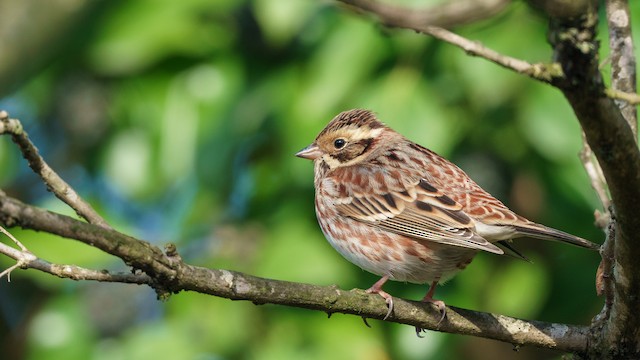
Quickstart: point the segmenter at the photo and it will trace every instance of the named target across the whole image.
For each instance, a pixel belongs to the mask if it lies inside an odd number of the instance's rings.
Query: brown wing
[[[459,167],[432,151],[412,142],[408,142],[408,146],[416,155],[412,155],[410,164],[416,164],[413,171],[429,181],[431,185],[444,191],[453,200],[461,205],[464,212],[475,220],[490,225],[534,224],[528,220],[515,214],[500,201],[487,192],[478,185]]]
[[[382,191],[353,192],[336,201],[338,211],[343,215],[372,225],[391,232],[416,239],[425,240],[448,245],[480,250],[501,254],[505,252],[473,232],[475,225],[473,219],[466,215],[461,205],[431,185],[424,179],[420,179],[410,184],[404,184],[403,189],[390,189],[385,186],[372,186],[368,189],[376,188]]]

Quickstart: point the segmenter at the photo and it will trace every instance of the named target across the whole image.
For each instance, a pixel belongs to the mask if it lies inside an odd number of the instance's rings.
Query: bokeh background
[[[118,229],[161,246],[173,241],[188,263],[215,268],[226,268],[265,277],[323,285],[337,284],[344,289],[369,287],[377,278],[342,259],[323,238],[313,214],[313,165],[292,155],[308,144],[337,112],[356,107],[369,108],[394,129],[456,162],[485,188],[523,216],[601,243],[603,234],[593,226],[593,211],[600,207],[577,156],[582,141],[578,123],[559,91],[515,74],[444,43],[412,32],[385,28],[335,2],[310,0],[152,0],[106,1],[59,0],[0,0],[0,108],[19,118],[47,161]],[[9,281],[0,278],[0,353],[3,359],[413,359],[559,358],[561,354],[475,338],[431,332],[419,340],[411,327],[371,320],[368,329],[358,317],[273,306],[238,302],[192,293],[180,293],[161,303],[147,286],[70,281],[29,270],[16,270]],[[600,259],[596,253],[564,245],[523,239],[516,244],[534,263],[482,253],[455,279],[437,289],[437,297],[452,305],[531,319],[587,325],[603,304],[594,291],[594,273]],[[516,2],[496,18],[456,29],[459,33],[502,52],[534,62],[550,60],[551,52],[546,42],[546,19],[523,2]],[[0,187],[16,198],[55,211],[71,214],[30,171],[9,138],[0,138]],[[34,253],[52,262],[73,264],[98,269],[126,270],[122,262],[80,243],[41,233],[11,229]],[[420,300],[427,287],[389,282],[387,291],[397,296]],[[0,256],[1,269],[14,263]],[[417,6],[429,2],[404,1]],[[637,15],[640,4],[631,2]],[[606,58],[606,36],[602,56]]]

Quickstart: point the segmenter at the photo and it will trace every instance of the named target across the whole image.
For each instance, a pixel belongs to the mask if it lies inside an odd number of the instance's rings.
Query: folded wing
[[[405,185],[403,190],[394,190],[386,189],[378,193],[370,191],[347,194],[336,202],[339,212],[343,215],[372,225],[385,230],[414,239],[430,241],[441,244],[485,251],[498,254],[504,254],[503,250],[488,241],[474,232],[476,223],[462,210],[462,206],[423,179],[419,179],[412,183]]]

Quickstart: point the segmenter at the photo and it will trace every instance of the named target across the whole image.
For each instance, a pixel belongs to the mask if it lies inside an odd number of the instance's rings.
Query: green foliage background
[[[560,92],[427,37],[407,31],[387,29],[334,3],[309,0],[272,1],[196,0],[172,1],[131,0],[99,3],[51,45],[53,54],[41,68],[27,73],[12,92],[0,100],[0,106],[22,121],[46,160],[119,229],[160,246],[173,241],[187,262],[203,266],[231,269],[265,277],[323,285],[337,284],[342,288],[367,288],[377,279],[341,258],[325,241],[314,218],[312,164],[294,157],[337,112],[356,107],[373,109],[389,126],[456,162],[479,183],[519,213],[531,219],[601,243],[603,236],[592,224],[597,202],[576,154],[582,145],[579,125]],[[0,352],[12,359],[413,359],[558,358],[559,353],[522,348],[517,355],[509,344],[433,332],[419,340],[411,327],[372,321],[369,329],[357,317],[272,306],[261,306],[184,292],[160,303],[146,286],[76,282],[20,269],[0,283]],[[599,258],[596,253],[552,243],[522,240],[517,243],[534,263],[482,254],[454,280],[438,288],[437,297],[452,305],[518,317],[586,325],[602,306],[594,291],[594,276]],[[519,1],[495,19],[455,30],[502,52],[534,62],[551,59],[544,18]],[[11,195],[49,209],[71,214],[32,174],[8,137],[0,140],[0,186]],[[103,269],[124,269],[123,263],[87,246],[45,234],[13,229],[13,233],[38,255],[50,261]],[[397,296],[420,299],[427,286],[393,283],[386,290]],[[0,257],[2,269],[13,263]]]

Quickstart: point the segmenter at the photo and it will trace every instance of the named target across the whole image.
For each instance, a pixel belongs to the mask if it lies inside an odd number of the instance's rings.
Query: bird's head
[[[320,132],[313,143],[298,152],[295,156],[316,161],[323,161],[331,169],[354,165],[367,160],[385,143],[385,138],[390,138],[398,134],[379,121],[371,111],[359,109],[355,109],[340,113]]]

